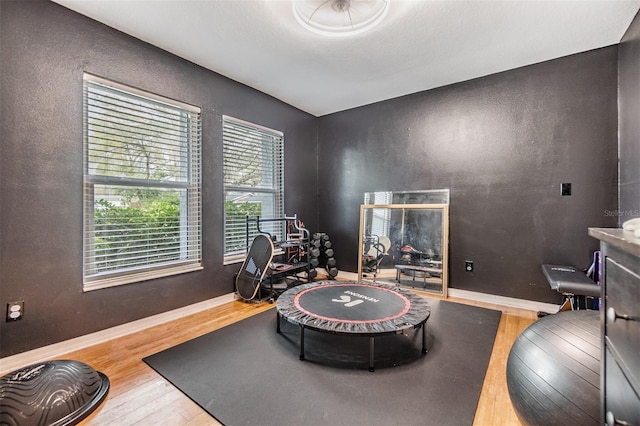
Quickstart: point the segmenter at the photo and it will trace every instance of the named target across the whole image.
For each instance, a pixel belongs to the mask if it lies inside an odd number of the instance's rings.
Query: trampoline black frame
[[[281,301],[287,300],[281,296],[277,301],[276,314],[276,333],[281,334],[281,317],[290,323],[299,326],[300,330],[299,349],[300,349],[299,360],[305,360],[305,348],[304,344],[305,328],[315,331],[331,334],[348,336],[369,337],[369,371],[374,373],[375,369],[374,355],[375,351],[375,337],[384,335],[395,334],[399,334],[407,330],[414,329],[421,329],[422,339],[421,355],[427,353],[426,323],[430,316],[430,308],[427,302],[421,297],[409,291],[396,286],[391,286],[380,283],[365,282],[359,281],[338,282],[334,281],[325,281],[305,284],[290,289],[283,293],[293,297],[297,294],[307,289],[325,285],[358,285],[379,287],[400,294],[408,299],[411,305],[409,312],[414,306],[414,302],[419,302],[426,306],[426,314],[423,319],[421,315],[417,321],[410,322],[406,321],[402,324],[399,324],[395,329],[371,332],[372,331],[346,331],[334,330],[299,321],[281,313]]]

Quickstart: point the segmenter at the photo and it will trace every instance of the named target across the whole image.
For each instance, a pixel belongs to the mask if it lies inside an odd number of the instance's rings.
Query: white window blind
[[[84,81],[84,289],[90,290],[201,269],[201,137],[199,108],[163,98],[85,74]]]
[[[372,236],[388,236],[390,229],[390,219],[391,209],[380,209],[372,208],[371,229],[370,231]],[[365,204],[378,204],[387,205],[392,203],[392,192],[376,192],[374,193],[365,193]]]
[[[225,199],[224,250],[225,260],[230,261],[244,257],[247,247],[246,218],[280,218],[284,216],[283,206],[284,142],[283,133],[230,117],[223,116],[223,156]],[[283,233],[283,222],[267,222],[260,229],[281,238]],[[250,228],[249,244],[257,232],[255,225]]]

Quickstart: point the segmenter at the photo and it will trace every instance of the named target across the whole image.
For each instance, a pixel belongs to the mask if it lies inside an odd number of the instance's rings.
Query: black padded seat
[[[591,298],[595,301],[593,305],[595,308],[597,298],[601,297],[602,287],[592,280],[583,272],[572,266],[563,266],[559,265],[543,264],[542,270],[551,288],[563,295],[564,300],[560,310],[572,309],[575,310],[588,308],[587,298]],[[546,313],[539,313],[538,316],[548,315]]]
[[[544,264],[542,266],[543,272],[548,281],[551,288],[561,293],[594,297],[600,297],[601,293],[601,287],[590,279],[586,274],[571,266],[567,266]]]

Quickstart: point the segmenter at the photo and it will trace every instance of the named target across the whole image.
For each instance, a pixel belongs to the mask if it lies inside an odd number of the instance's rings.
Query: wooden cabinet
[[[640,425],[640,238],[634,238],[632,233],[617,229],[589,228],[589,235],[600,240],[604,270],[603,289],[603,303],[601,309],[602,356],[601,361],[601,419],[603,424],[612,425]]]

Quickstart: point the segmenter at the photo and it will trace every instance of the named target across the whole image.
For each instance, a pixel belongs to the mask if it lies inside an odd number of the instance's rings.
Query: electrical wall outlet
[[[572,192],[571,185],[571,183],[562,183],[561,186],[561,195],[564,196],[570,196]]]
[[[465,270],[468,272],[473,272],[474,267],[473,262],[474,261],[466,260],[465,263]]]
[[[7,304],[7,309],[6,320],[7,322],[21,320],[24,314],[24,301],[17,301],[15,302],[11,302]]]

